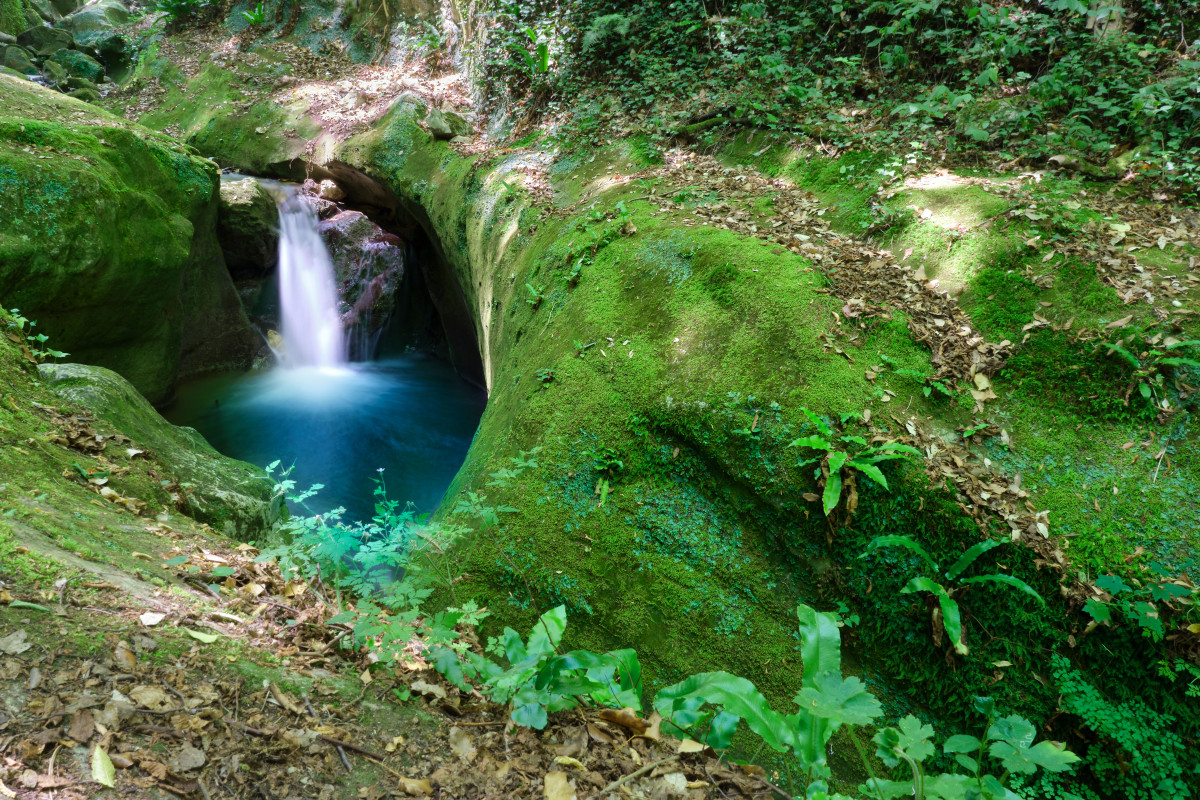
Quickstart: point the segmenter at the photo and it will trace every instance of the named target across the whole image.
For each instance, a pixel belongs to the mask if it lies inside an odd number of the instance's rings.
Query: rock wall
[[[214,166],[163,136],[21,79],[0,75],[0,185],[7,213],[0,215],[0,299],[36,321],[54,348],[71,353],[71,359],[107,367],[123,375],[152,403],[166,400],[179,379],[247,363],[258,346],[238,301],[215,239],[217,177]]]

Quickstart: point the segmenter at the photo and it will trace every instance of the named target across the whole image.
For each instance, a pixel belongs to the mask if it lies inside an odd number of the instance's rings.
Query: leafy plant
[[[612,484],[625,467],[624,462],[616,451],[605,445],[591,451],[586,451],[582,454],[591,459],[593,468],[599,475],[596,486],[595,493],[599,498],[599,504],[603,506],[611,490]]]
[[[64,358],[70,354],[52,349],[45,346],[49,339],[47,335],[39,333],[35,334],[31,331],[38,323],[20,314],[19,309],[9,309],[10,318],[5,327],[9,330],[8,338],[13,342],[21,346],[30,360],[43,361],[49,358]],[[24,342],[20,337],[24,333]]]
[[[1184,350],[1200,347],[1200,340],[1180,340],[1169,338],[1156,345],[1148,345],[1148,349],[1137,355],[1119,342],[1097,345],[1097,348],[1104,347],[1108,356],[1116,355],[1133,367],[1133,372],[1124,394],[1124,402],[1127,407],[1135,387],[1141,396],[1156,406],[1162,405],[1166,383],[1166,367],[1188,367],[1200,369],[1200,360],[1180,355]]]
[[[1116,703],[1106,698],[1061,656],[1055,655],[1051,658],[1053,679],[1061,694],[1062,710],[1077,717],[1095,736],[1084,757],[1084,763],[1097,780],[1105,796],[1144,800],[1191,797],[1188,777],[1180,760],[1187,748],[1175,729],[1175,721],[1171,716],[1157,713],[1138,698]]]
[[[542,388],[548,388],[548,385],[554,380],[555,374],[555,370],[551,368],[539,368],[535,374]]]
[[[153,7],[156,11],[165,13],[167,22],[172,25],[189,20],[195,17],[202,11],[210,7],[208,0],[158,0]]]
[[[1136,587],[1131,587],[1117,575],[1102,575],[1096,579],[1094,586],[1106,595],[1089,598],[1084,605],[1084,610],[1093,620],[1088,630],[1098,625],[1112,625],[1114,613],[1125,619],[1136,623],[1144,636],[1156,642],[1162,641],[1167,632],[1163,617],[1164,611],[1180,613],[1194,610],[1196,589],[1171,580],[1168,571],[1156,562],[1149,566],[1159,579]]]
[[[960,606],[957,599],[974,584],[993,583],[1011,587],[1029,595],[1044,607],[1044,599],[1026,582],[1012,576],[999,573],[962,578],[962,574],[983,554],[1004,544],[997,540],[985,540],[968,549],[945,573],[941,573],[938,566],[923,547],[909,536],[888,535],[874,538],[859,557],[864,558],[881,547],[900,546],[918,555],[934,574],[940,575],[949,583],[957,584],[950,588],[927,576],[912,577],[900,593],[906,594],[926,591],[938,600],[933,609],[933,635],[935,645],[940,646],[943,628],[958,655],[968,655],[969,649],[964,640]]]
[[[263,3],[259,2],[251,11],[243,11],[242,15],[251,27],[256,27],[263,25],[266,20],[266,14]]]
[[[872,447],[862,436],[837,433],[819,416],[804,407],[803,411],[818,433],[795,439],[787,446],[821,452],[825,455],[798,461],[799,466],[817,464],[814,474],[822,491],[821,497],[824,514],[830,518],[845,496],[845,513],[848,520],[854,513],[858,504],[857,478],[860,473],[887,490],[888,482],[879,465],[886,461],[913,456],[924,457],[918,449],[898,442],[886,442]]]
[[[532,306],[535,310],[540,307],[545,298],[544,292],[546,287],[534,287],[531,283],[527,283],[526,287],[530,295],[526,302]]]

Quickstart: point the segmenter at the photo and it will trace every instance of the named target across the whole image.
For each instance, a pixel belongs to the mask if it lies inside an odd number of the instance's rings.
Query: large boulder
[[[10,45],[2,49],[4,54],[0,57],[2,65],[24,75],[38,74],[38,69],[29,52],[20,46]]]
[[[94,83],[100,81],[104,74],[104,67],[99,62],[87,55],[77,50],[65,49],[59,49],[47,60],[59,64],[65,71],[67,75],[85,79]]]
[[[97,41],[112,33],[113,26],[122,25],[129,21],[130,15],[128,7],[120,0],[97,0],[70,14],[58,23],[58,27],[70,32],[75,41],[83,45],[94,46]]]
[[[218,238],[230,272],[235,280],[262,278],[275,268],[278,258],[278,211],[275,201],[258,180],[250,177],[223,177],[220,186],[218,224]]]
[[[175,426],[163,419],[129,382],[110,370],[99,367],[68,363],[64,364],[40,364],[39,371],[41,379],[67,401],[83,407],[131,438],[135,447],[148,451],[173,473],[173,483],[187,489],[183,496],[189,516],[212,525],[230,536],[244,540],[262,534],[271,524],[271,485],[261,470],[249,464],[220,456],[195,429]]]
[[[0,214],[0,299],[37,321],[56,349],[68,351],[74,359],[116,370],[154,403],[168,398],[178,378],[250,363],[259,341],[245,318],[215,240],[217,173],[212,163],[191,155],[168,138],[33,83],[0,76],[0,185],[6,213]]]
[[[404,274],[404,242],[396,236],[383,230],[359,211],[344,211],[320,223],[317,227],[332,257],[340,297],[344,303],[343,324],[350,329],[357,327],[370,338],[387,323],[396,307],[396,293]]]
[[[73,43],[71,34],[66,31],[46,26],[37,26],[24,31],[17,36],[17,43],[37,55],[46,56],[53,54],[62,48],[70,48]]]

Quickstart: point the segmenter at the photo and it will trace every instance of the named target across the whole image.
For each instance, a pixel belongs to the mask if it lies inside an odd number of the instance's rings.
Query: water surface
[[[463,461],[487,399],[482,391],[462,380],[448,364],[422,353],[408,353],[377,362],[353,363],[334,368],[300,367],[203,379],[181,387],[175,404],[165,414],[172,423],[195,427],[220,453],[261,466],[281,459],[283,467],[295,463],[292,476],[300,489],[319,482],[326,487],[305,503],[314,513],[345,506],[348,519],[367,519],[373,514],[373,479],[384,478],[390,498],[413,502],[421,512],[433,512]]]

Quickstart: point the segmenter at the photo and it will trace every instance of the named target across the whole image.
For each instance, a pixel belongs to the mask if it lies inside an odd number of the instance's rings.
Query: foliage
[[[814,475],[822,489],[822,509],[828,519],[846,496],[845,511],[847,520],[854,514],[858,504],[857,475],[862,474],[887,490],[887,480],[879,466],[881,462],[913,456],[924,457],[918,449],[894,441],[872,446],[860,436],[849,434],[838,435],[829,424],[807,409],[802,410],[819,433],[795,439],[787,446],[822,452],[823,456],[800,460],[799,465],[817,464]]]
[[[263,3],[259,2],[252,11],[243,11],[242,15],[250,25],[255,27],[263,25],[266,20],[266,14]]]
[[[158,0],[153,7],[156,11],[165,14],[168,25],[175,25],[195,19],[201,12],[209,9],[212,5],[206,0]]]
[[[1096,737],[1085,753],[1084,766],[1095,777],[1104,796],[1144,800],[1191,797],[1190,781],[1178,759],[1186,748],[1175,730],[1172,716],[1156,713],[1137,698],[1119,704],[1109,701],[1060,655],[1052,658],[1054,680],[1062,695],[1061,704],[1064,711],[1077,717]]]
[[[32,333],[32,329],[37,325],[36,321],[31,320],[20,314],[19,309],[9,309],[10,320],[5,325],[9,339],[25,348],[33,359],[40,361],[50,358],[64,358],[70,354],[46,347],[49,338],[46,334]],[[25,334],[23,343],[20,334]]]
[[[1002,545],[1001,541],[985,540],[967,550],[943,575],[946,581],[958,583],[955,588],[949,589],[928,576],[917,576],[910,579],[900,593],[929,592],[938,602],[933,611],[933,632],[935,644],[940,646],[943,627],[956,652],[961,655],[967,655],[969,649],[964,640],[961,611],[958,600],[971,585],[988,582],[1011,587],[1032,596],[1042,606],[1045,601],[1029,584],[1013,576],[998,573],[964,578],[960,577],[981,555]],[[878,537],[872,540],[860,557],[864,558],[881,547],[897,546],[905,548],[917,555],[936,574],[940,573],[938,566],[920,544],[908,536],[892,535]]]
[[[1200,5],[1194,0],[1130,0],[1112,8],[1068,0],[1020,0],[1011,4],[957,4],[933,0],[848,0],[838,3],[740,3],[724,7],[670,0],[653,0],[633,8],[613,0],[577,0],[563,4],[540,0],[514,0],[491,16],[492,30],[481,48],[486,90],[493,100],[531,104],[533,111],[569,111],[572,131],[595,144],[603,143],[605,127],[625,121],[665,140],[694,119],[810,134],[843,148],[880,139],[878,129],[860,126],[856,105],[886,116],[883,139],[896,144],[934,133],[950,148],[995,150],[1017,147],[1030,159],[1074,151],[1101,165],[1111,161],[1187,193],[1200,181],[1200,93],[1196,89]],[[554,73],[545,69],[553,53]]]
[[[1124,393],[1123,402],[1127,406],[1135,387],[1142,398],[1157,408],[1170,409],[1167,378],[1172,369],[1187,368],[1200,369],[1200,359],[1184,356],[1184,352],[1200,352],[1200,340],[1180,340],[1171,336],[1154,344],[1146,343],[1146,349],[1136,354],[1120,341],[1097,345],[1097,349],[1104,348],[1108,356],[1117,356],[1133,367],[1133,372]]]
[[[1094,620],[1090,627],[1114,624],[1113,613],[1131,622],[1136,622],[1144,637],[1160,643],[1168,632],[1163,618],[1168,615],[1194,615],[1196,588],[1172,580],[1169,572],[1156,562],[1148,566],[1157,579],[1136,587],[1129,586],[1121,577],[1114,575],[1102,575],[1095,582],[1096,588],[1106,593],[1108,599],[1088,598],[1083,609]]]

